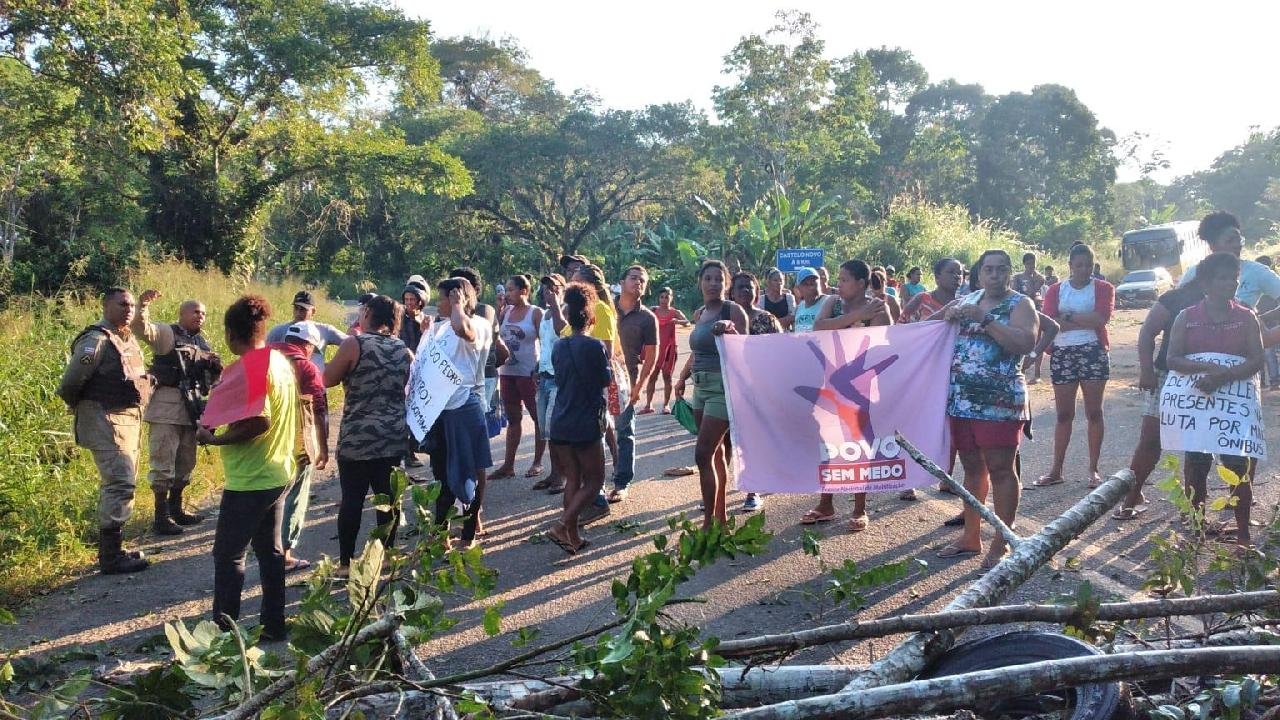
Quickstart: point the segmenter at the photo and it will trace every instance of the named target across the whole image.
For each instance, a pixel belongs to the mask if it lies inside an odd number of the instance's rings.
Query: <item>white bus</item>
[[[1146,270],[1163,267],[1175,278],[1180,276],[1184,270],[1196,264],[1210,253],[1208,244],[1197,235],[1198,223],[1194,221],[1179,221],[1126,232],[1123,236],[1121,246],[1121,255],[1125,271]]]

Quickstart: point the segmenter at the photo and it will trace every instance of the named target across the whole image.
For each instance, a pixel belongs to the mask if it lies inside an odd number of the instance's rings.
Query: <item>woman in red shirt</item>
[[[671,306],[674,291],[669,287],[662,287],[658,298],[659,304],[652,309],[658,320],[659,328],[659,342],[657,364],[657,372],[652,373],[646,389],[647,393],[646,406],[636,414],[650,414],[654,412],[653,401],[657,380],[660,373],[664,383],[664,397],[661,413],[667,415],[671,397],[672,380],[677,358],[676,326],[688,326],[689,322],[682,311]]]

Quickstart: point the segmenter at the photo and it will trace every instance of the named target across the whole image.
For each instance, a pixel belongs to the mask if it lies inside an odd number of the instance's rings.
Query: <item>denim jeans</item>
[[[313,466],[308,462],[299,464],[294,481],[288,488],[285,499],[282,532],[283,547],[287,550],[298,548],[309,506],[309,498],[313,473]]]
[[[556,398],[558,390],[554,375],[546,373],[539,373],[537,377],[537,386],[536,405],[538,426],[542,439],[549,439],[549,422]]]
[[[221,616],[239,619],[242,593],[245,576],[245,559],[247,549],[252,546],[258,562],[262,593],[260,618],[262,626],[269,633],[278,635],[284,632],[285,585],[284,556],[281,544],[281,527],[286,487],[265,490],[243,491],[223,490],[212,550],[215,565],[214,582],[213,617],[220,627],[230,627]]]
[[[615,431],[618,450],[618,461],[615,467],[612,483],[615,489],[626,489],[634,478],[635,464],[635,406],[633,405],[623,410],[615,419]]]

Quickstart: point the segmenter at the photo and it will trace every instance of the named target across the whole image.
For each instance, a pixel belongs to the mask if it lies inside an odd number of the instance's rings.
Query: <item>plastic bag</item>
[[[698,432],[698,427],[694,416],[692,406],[682,397],[678,397],[673,404],[671,412],[679,424],[692,434],[696,435]]]

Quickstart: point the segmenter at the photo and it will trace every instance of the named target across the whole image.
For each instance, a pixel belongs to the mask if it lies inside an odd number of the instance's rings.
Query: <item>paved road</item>
[[[629,500],[586,532],[594,546],[580,557],[568,558],[553,545],[535,540],[558,514],[559,498],[528,489],[533,481],[522,477],[492,482],[487,498],[485,559],[500,572],[497,598],[505,602],[503,630],[536,625],[544,641],[565,636],[610,617],[609,582],[627,573],[631,559],[651,548],[652,533],[666,531],[666,519],[679,512],[697,513],[697,477],[661,478],[663,469],[692,463],[692,438],[668,416],[652,415],[638,418],[637,479]],[[207,614],[212,586],[211,522],[173,541],[152,538],[148,548],[160,564],[140,575],[106,577],[87,575],[54,589],[24,609],[16,626],[0,628],[0,646],[47,650],[104,641],[124,650],[158,631],[165,620]],[[681,593],[702,595],[707,603],[679,607],[674,614],[724,639],[777,632],[848,619],[854,613],[822,601],[823,577],[817,560],[802,553],[799,518],[813,501],[808,496],[771,496],[766,507],[768,529],[776,535],[763,557],[724,561],[698,574]],[[832,565],[851,559],[864,567],[913,555],[929,561],[929,571],[907,583],[871,595],[872,604],[858,615],[867,618],[939,608],[980,575],[977,559],[938,560],[933,552],[954,536],[939,524],[958,509],[958,501],[930,490],[915,503],[889,495],[871,497],[871,527],[852,535],[839,522],[819,527],[823,557]],[[1095,525],[1061,555],[1056,567],[1045,568],[1014,597],[1022,600],[1043,599],[1070,592],[1084,579],[1119,597],[1135,596],[1146,574],[1147,538],[1170,527],[1170,506],[1162,501],[1138,521],[1121,524],[1108,519]],[[1121,311],[1113,323],[1113,378],[1108,395],[1103,470],[1108,473],[1126,467],[1139,416],[1134,345],[1142,311]],[[434,669],[445,672],[491,663],[512,653],[508,637],[487,638],[479,627],[480,607],[467,604],[457,609],[461,622],[447,635],[420,649]],[[1068,482],[1054,488],[1025,490],[1019,531],[1034,532],[1087,492],[1084,478],[1083,417],[1079,412],[1068,464]],[[304,557],[336,552],[334,520],[339,492],[331,471],[316,484],[310,524],[301,549]],[[1047,469],[1052,448],[1053,413],[1050,387],[1043,383],[1033,388],[1036,438],[1024,448],[1025,473],[1032,479]],[[813,649],[798,655],[797,662],[864,662],[893,646],[896,637]],[[1264,516],[1277,502],[1273,469],[1264,467],[1259,477],[1255,516]],[[257,610],[256,570],[250,570],[246,592],[246,612]],[[527,441],[517,465],[521,473],[529,464]],[[739,508],[743,495],[733,493],[730,507]],[[838,506],[848,513],[848,500]]]

